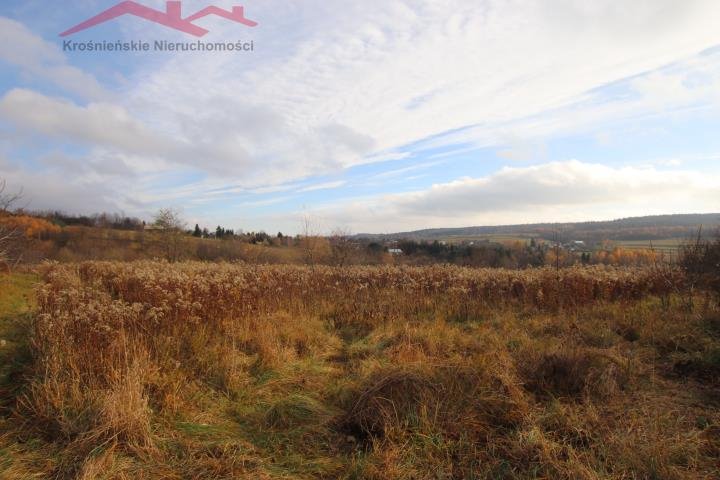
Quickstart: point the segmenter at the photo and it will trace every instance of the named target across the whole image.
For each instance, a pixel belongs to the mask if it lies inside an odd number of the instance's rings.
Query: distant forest
[[[695,236],[701,228],[704,234],[709,236],[720,227],[720,213],[712,214],[686,214],[638,217],[607,221],[572,223],[553,223],[518,225],[431,229],[382,235],[364,234],[357,235],[357,237],[386,241],[403,239],[421,241],[468,239],[502,235],[531,238],[538,238],[550,241],[583,241],[590,244],[601,242],[605,240],[647,241],[674,238],[689,238]]]

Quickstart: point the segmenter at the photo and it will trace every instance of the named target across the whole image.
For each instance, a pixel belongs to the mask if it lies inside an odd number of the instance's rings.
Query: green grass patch
[[[34,289],[38,281],[37,275],[29,274],[14,274],[10,275],[0,275],[0,411],[5,411],[8,405],[21,389],[23,373],[31,361],[31,354],[29,346],[29,341],[32,319],[32,313],[35,307]]]

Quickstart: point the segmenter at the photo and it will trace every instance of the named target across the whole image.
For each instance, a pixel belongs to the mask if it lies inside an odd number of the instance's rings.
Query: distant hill
[[[696,235],[701,226],[706,235],[720,228],[720,212],[712,214],[685,214],[637,217],[606,221],[571,223],[546,223],[538,224],[429,229],[389,234],[360,234],[355,237],[381,241],[388,241],[404,239],[420,241],[457,241],[500,238],[538,238],[552,241],[557,238],[561,241],[577,240],[594,243],[605,240],[618,241],[647,241],[669,239],[687,239]]]

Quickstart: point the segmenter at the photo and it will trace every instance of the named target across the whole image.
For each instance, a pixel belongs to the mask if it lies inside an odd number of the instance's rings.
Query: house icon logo
[[[215,15],[244,25],[248,27],[255,27],[259,23],[245,18],[244,7],[236,6],[230,11],[214,6],[209,6],[190,16],[182,19],[182,1],[167,1],[165,12],[153,9],[133,1],[124,1],[83,22],[60,34],[62,38],[96,26],[125,15],[131,15],[198,37],[206,35],[209,31],[192,23],[209,15]]]

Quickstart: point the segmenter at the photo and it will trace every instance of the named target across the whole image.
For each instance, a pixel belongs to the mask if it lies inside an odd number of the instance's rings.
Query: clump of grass
[[[342,429],[363,439],[371,437],[383,437],[388,429],[394,426],[404,426],[418,416],[418,409],[429,396],[436,396],[438,387],[433,382],[433,378],[426,373],[404,369],[395,369],[388,371],[378,372],[371,376],[359,392],[343,422]]]
[[[413,437],[425,432],[436,436],[439,442],[445,439],[463,439],[467,442],[487,442],[489,438],[503,436],[521,426],[528,413],[528,404],[522,392],[503,378],[495,375],[480,364],[448,365],[383,368],[371,374],[362,382],[341,422],[341,429],[362,441],[376,444],[388,439]]]
[[[705,383],[713,385],[720,385],[720,347],[715,346],[704,350],[687,355],[683,355],[674,365],[674,372],[684,378],[693,378]]]
[[[288,396],[279,398],[271,404],[264,414],[264,424],[267,428],[274,429],[287,430],[311,424],[315,425],[326,424],[332,419],[332,413],[316,399],[307,395],[299,394],[292,394]]]
[[[720,338],[720,314],[714,313],[715,314],[710,314],[703,317],[702,321],[704,328],[709,335],[715,338]]]
[[[576,399],[584,396],[601,398],[610,397],[618,393],[628,382],[627,375],[619,361],[606,352],[600,352],[585,348],[562,347],[553,351],[547,352],[532,352],[522,368],[526,388],[537,395],[558,398]]]

